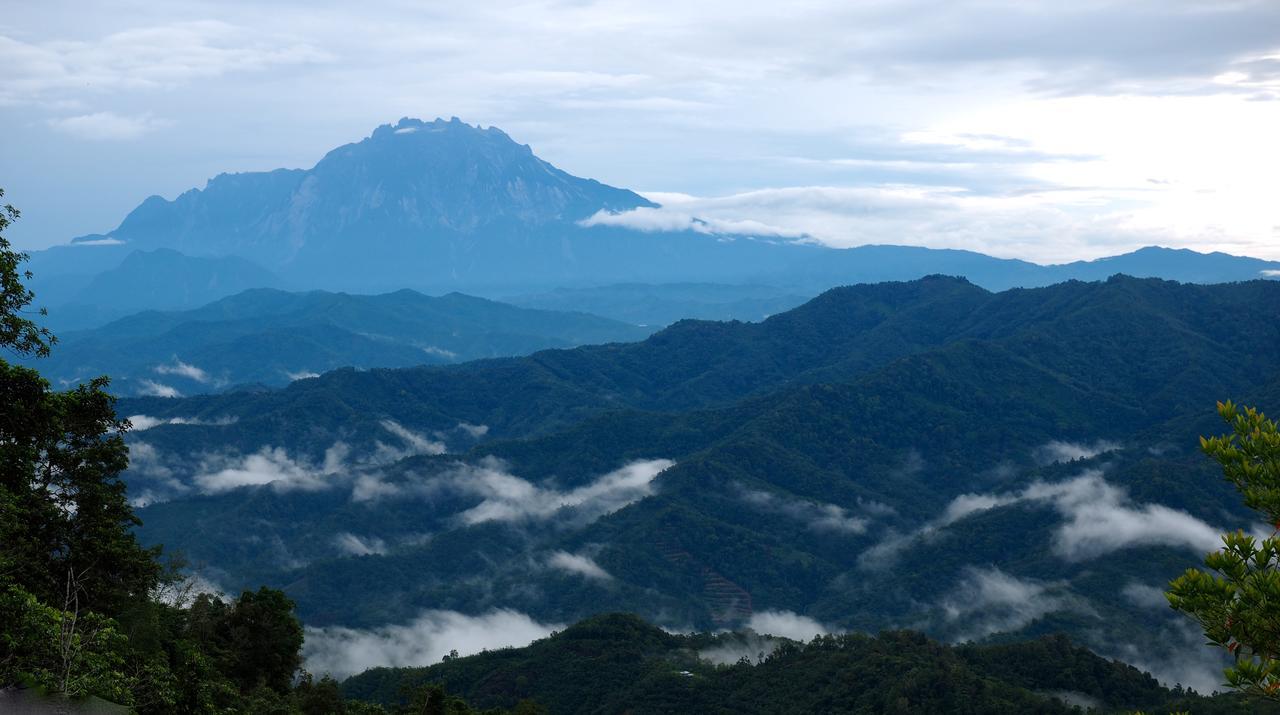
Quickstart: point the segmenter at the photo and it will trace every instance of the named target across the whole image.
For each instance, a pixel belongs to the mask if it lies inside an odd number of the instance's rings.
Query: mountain
[[[1011,645],[947,647],[910,632],[885,632],[875,637],[856,635],[818,638],[806,644],[749,632],[681,635],[667,633],[632,616],[611,614],[591,618],[528,646],[450,659],[426,668],[376,668],[344,681],[342,688],[346,696],[390,706],[401,703],[406,689],[437,682],[477,707],[512,707],[528,699],[557,713],[672,712],[741,713],[825,712],[874,713],[896,712],[1071,713],[1082,705],[1097,713],[1150,711],[1211,713],[1274,712],[1278,708],[1249,703],[1235,695],[1208,698],[1160,686],[1155,679],[1123,663],[1104,659],[1057,636]]]
[[[285,385],[293,380],[342,367],[370,368],[452,363],[480,358],[527,354],[547,348],[641,340],[652,331],[586,314],[525,309],[456,293],[434,298],[408,290],[373,296],[320,292],[292,293],[270,289],[245,291],[193,310],[138,313],[92,330],[65,333],[51,358],[26,360],[50,379],[68,384],[101,374],[111,375],[116,390],[124,394],[186,394],[215,391],[239,384]],[[136,263],[132,255],[121,268]]]
[[[506,608],[544,623],[569,622],[603,610],[630,610],[674,628],[735,627],[764,612],[800,614],[836,630],[876,630],[889,623],[960,641],[1065,632],[1097,651],[1141,666],[1168,680],[1212,688],[1221,662],[1159,597],[1162,586],[1213,548],[1222,529],[1249,526],[1252,515],[1196,449],[1198,435],[1217,431],[1212,404],[1223,397],[1265,407],[1280,403],[1279,283],[1267,281],[1207,286],[1128,278],[991,293],[966,281],[935,276],[921,281],[842,287],[760,323],[679,322],[639,343],[542,352],[528,357],[399,370],[339,371],[264,393],[122,401],[121,409],[155,426],[132,435],[131,493],[143,501],[141,538],[180,549],[229,589],[263,581],[287,588],[307,623],[384,633],[425,613],[458,612],[463,619]]]
[[[234,256],[212,257],[191,257],[169,249],[156,249],[151,251],[135,251],[127,255],[118,266],[89,277],[74,293],[49,310],[47,324],[60,331],[92,326],[108,318],[148,309],[176,309],[193,308],[223,297],[252,288],[274,287],[280,285],[280,279],[265,269],[245,259]]]
[[[90,328],[141,310],[176,310],[192,308],[250,288],[279,287],[283,283],[273,273],[245,259],[234,256],[212,257],[191,257],[170,249],[124,251],[120,245],[66,246],[35,254],[30,267],[35,277],[31,284],[40,305],[49,311],[41,322],[57,332]]]
[[[876,245],[834,250],[809,241],[708,233],[703,229],[639,231],[584,221],[595,215],[654,209],[655,204],[632,192],[568,174],[541,159],[499,129],[470,126],[456,119],[427,122],[408,118],[376,128],[369,137],[330,151],[311,168],[220,175],[172,200],[152,195],[110,232],[85,236],[32,257],[45,305],[63,305],[51,296],[117,265],[129,251],[169,249],[195,259],[239,257],[261,267],[292,288],[379,292],[410,288],[432,292],[456,290],[489,297],[528,295],[532,306],[581,308],[592,297],[610,302],[611,316],[658,325],[683,317],[759,318],[839,284],[915,279],[930,274],[960,275],[990,290],[1047,285],[1069,279],[1102,279],[1117,273],[1203,283],[1256,279],[1280,270],[1280,263],[1224,255],[1151,248],[1108,259],[1047,266],[964,251]],[[149,295],[150,308],[183,307],[188,284],[148,283],[115,282],[125,296]],[[617,284],[654,284],[651,289],[611,289],[611,298],[596,289]],[[735,286],[773,286],[730,299]],[[686,284],[723,284],[706,306],[710,288]],[[560,294],[559,288],[597,293]]]
[[[311,169],[221,175],[171,201],[152,196],[130,213],[116,230],[91,241],[120,241],[138,248],[168,247],[192,255],[241,255],[312,287],[410,287],[540,283],[565,277],[564,267],[588,273],[624,256],[616,254],[616,230],[588,230],[575,223],[601,210],[618,211],[653,205],[636,194],[570,175],[543,161],[496,128],[482,129],[454,120],[428,122],[407,119],[377,128],[369,138],[332,150]]]
[[[683,319],[760,321],[804,303],[809,298],[780,289],[763,285],[737,285],[694,283],[672,284],[644,284],[633,283],[579,288],[560,288],[543,293],[504,297],[505,302],[531,308],[589,312],[638,325],[665,326]]]

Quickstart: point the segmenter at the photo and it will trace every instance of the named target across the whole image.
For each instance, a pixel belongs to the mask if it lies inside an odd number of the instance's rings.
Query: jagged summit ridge
[[[484,268],[486,250],[545,252],[546,233],[573,233],[577,222],[601,210],[618,211],[652,204],[635,193],[572,175],[537,157],[528,145],[518,143],[497,127],[480,128],[456,119],[427,121],[407,117],[379,127],[362,140],[332,149],[311,168],[221,174],[209,180],[204,188],[189,190],[171,201],[153,195],[136,208],[108,238],[136,248],[170,248],[192,255],[240,255],[275,270],[323,278],[377,260],[388,270],[417,267],[419,275],[435,273],[437,278],[457,278]]]

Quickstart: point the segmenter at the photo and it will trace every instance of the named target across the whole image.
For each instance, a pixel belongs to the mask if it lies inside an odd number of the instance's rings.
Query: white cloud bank
[[[111,141],[132,140],[158,129],[170,126],[171,122],[145,114],[131,116],[121,115],[106,111],[47,120],[47,124],[58,131],[78,138],[97,141]]]
[[[993,566],[984,568],[969,567],[952,593],[942,601],[941,606],[946,621],[959,630],[954,640],[963,641],[978,639],[993,633],[1016,630],[1051,612],[1081,607],[1074,598],[1065,593],[1065,584],[1044,582],[1016,578]]]
[[[198,426],[227,425],[234,424],[238,418],[231,416],[219,418],[215,420],[206,420],[198,418],[178,417],[159,418],[141,414],[128,416],[133,432],[144,431],[162,425],[194,425]]]
[[[816,636],[830,634],[832,630],[812,618],[784,610],[768,610],[753,613],[746,626],[758,634],[778,636],[807,643]]]
[[[761,189],[714,197],[665,192],[645,192],[646,197],[660,204],[659,208],[643,207],[617,213],[602,211],[581,222],[587,226],[616,226],[644,232],[685,231],[725,236],[753,236],[779,240],[802,240],[840,248],[880,244],[904,245],[973,250],[995,256],[1051,263],[1108,256],[1151,245],[1194,248],[1275,257],[1275,252],[1266,248],[1274,239],[1271,216],[1253,209],[1225,227],[1222,217],[1226,209],[1217,204],[1230,199],[1205,193],[1186,193],[1185,186],[1172,198],[1173,189],[1152,190],[1151,185],[1117,188],[1068,187],[1043,186],[1005,194],[971,190],[960,185],[883,184],[872,186],[811,185]]]
[[[1096,558],[1121,549],[1138,546],[1168,546],[1185,548],[1202,554],[1219,548],[1221,530],[1185,512],[1156,504],[1134,504],[1124,490],[1106,482],[1100,470],[1089,469],[1072,479],[1057,483],[1035,482],[1020,492],[962,495],[953,499],[940,517],[907,534],[892,535],[863,553],[858,560],[863,568],[886,568],[902,550],[918,539],[935,539],[943,529],[974,514],[1014,504],[1041,504],[1053,507],[1064,519],[1054,532],[1052,549],[1063,560],[1078,561]]]
[[[556,551],[549,558],[547,563],[551,568],[599,581],[612,581],[613,577],[592,559],[584,555],[570,553],[563,551]]]
[[[386,553],[387,547],[384,540],[374,537],[363,537],[347,532],[340,532],[334,537],[334,542],[340,551],[346,555],[359,556],[382,554]]]
[[[610,472],[585,485],[566,490],[537,485],[510,473],[499,459],[487,458],[476,464],[461,464],[441,474],[427,478],[396,482],[387,481],[375,474],[360,475],[351,491],[353,501],[374,502],[381,499],[415,495],[427,497],[442,490],[480,497],[480,503],[458,514],[456,518],[462,524],[470,525],[488,522],[510,522],[546,520],[568,509],[574,519],[591,520],[621,508],[653,493],[652,481],[662,472],[674,464],[671,460],[661,459],[637,461]]]
[[[838,505],[801,499],[789,498],[767,492],[742,488],[741,494],[744,501],[763,511],[778,513],[800,522],[815,531],[856,534],[865,533],[869,519],[853,515],[849,511]]]
[[[476,524],[491,521],[517,521],[527,519],[547,519],[565,507],[573,508],[580,517],[590,519],[615,511],[652,493],[652,482],[661,472],[674,465],[671,460],[657,459],[634,462],[600,477],[587,485],[566,491],[544,488],[494,468],[493,464],[463,467],[455,476],[454,483],[456,487],[484,497],[484,501],[459,515],[465,524]]]
[[[378,463],[390,463],[407,457],[421,455],[438,455],[446,453],[447,449],[443,443],[428,438],[404,427],[393,420],[385,419],[379,423],[383,428],[395,437],[402,443],[401,447],[390,446],[380,441],[375,443],[375,452],[373,460]]]
[[[464,655],[511,646],[520,647],[563,627],[555,624],[542,624],[522,613],[501,608],[479,616],[469,616],[455,611],[427,610],[409,624],[389,625],[371,629],[355,629],[343,627],[307,627],[302,654],[306,669],[317,674],[327,673],[340,679],[376,666],[404,667],[429,665],[438,662],[453,649]]]
[[[176,398],[182,396],[180,392],[174,387],[146,379],[138,380],[139,387],[138,394],[144,396],[150,396],[166,398]]]
[[[248,455],[216,455],[206,456],[192,480],[196,487],[206,493],[218,493],[242,487],[270,485],[277,491],[319,491],[333,486],[334,478],[346,468],[347,447],[339,442],[327,450],[322,463],[313,464],[304,459],[291,457],[283,447],[265,447],[256,453]]]

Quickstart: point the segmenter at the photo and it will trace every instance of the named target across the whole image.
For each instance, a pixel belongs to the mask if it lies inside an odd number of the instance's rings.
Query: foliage
[[[13,250],[9,241],[0,234],[0,346],[21,356],[30,355],[47,356],[50,351],[50,345],[55,342],[54,336],[46,329],[39,326],[30,318],[23,314],[34,298],[34,294],[22,281],[32,279],[31,271],[23,271],[19,266],[29,258],[27,254]],[[0,233],[20,217],[20,212],[10,204],[0,205]],[[5,195],[0,188],[0,200]]]
[[[5,467],[0,479],[6,509],[15,517],[0,526],[1,576],[22,586],[46,603],[58,602],[67,587],[67,573],[75,573],[82,606],[110,616],[119,615],[130,601],[145,597],[160,582],[159,549],[140,547],[131,529],[139,523],[126,499],[125,486],[118,476],[127,465],[127,450],[122,436],[127,424],[117,418],[103,377],[65,392],[55,392],[37,372],[0,361],[0,455]]]
[[[92,694],[122,703],[131,704],[131,679],[124,672],[127,639],[120,632],[115,621],[96,614],[62,610],[42,604],[35,596],[11,584],[0,595],[0,621],[4,626],[0,633],[0,683],[24,682],[51,691],[65,693],[74,697]]]
[[[1170,584],[1168,598],[1172,607],[1193,617],[1200,624],[1211,644],[1226,649],[1235,659],[1225,672],[1226,682],[1234,689],[1280,702],[1280,535],[1257,538],[1241,530],[1223,535],[1224,548],[1205,557],[1209,572],[1191,569]],[[1221,465],[1225,477],[1244,495],[1245,505],[1259,512],[1280,533],[1280,436],[1276,423],[1254,408],[1241,409],[1229,401],[1218,405],[1218,413],[1231,427],[1232,433],[1201,439],[1202,450]]]
[[[1069,713],[1075,710],[1049,693],[1070,691],[1100,702],[1100,712],[1126,712],[1140,707],[1160,712],[1191,708],[1198,713],[1241,713],[1240,702],[1231,698],[1206,698],[1161,687],[1154,679],[1125,664],[1104,659],[1059,637],[1008,645],[949,647],[910,631],[888,631],[874,637],[856,634],[818,637],[808,643],[778,640],[764,641],[750,633],[671,635],[628,614],[595,616],[523,648],[509,648],[446,661],[426,668],[378,668],[350,678],[341,685],[348,695],[396,707],[410,702],[404,691],[435,686],[445,687],[481,707],[520,707],[520,702],[540,703],[555,713],[633,712],[782,713],[793,712],[868,713]],[[715,665],[701,656],[714,650],[744,652],[737,664]]]

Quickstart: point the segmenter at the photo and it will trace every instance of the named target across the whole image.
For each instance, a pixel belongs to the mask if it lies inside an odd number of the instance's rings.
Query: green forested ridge
[[[329,487],[310,490],[264,488],[186,495],[145,508],[144,539],[177,544],[227,584],[265,582],[288,590],[308,624],[371,627],[410,621],[424,608],[474,613],[511,607],[545,623],[571,622],[606,608],[631,611],[681,627],[732,626],[751,611],[783,610],[806,614],[833,628],[875,631],[890,622],[946,638],[1025,636],[1064,631],[1098,651],[1210,687],[1219,664],[1152,594],[1209,548],[1203,534],[1251,523],[1238,498],[1195,450],[1196,438],[1214,429],[1210,405],[1225,395],[1259,406],[1280,401],[1278,313],[1280,289],[1273,281],[1201,287],[1119,277],[1106,282],[991,294],[952,278],[841,289],[759,324],[682,322],[639,344],[584,348],[443,368],[337,373],[262,395],[128,402],[131,413],[240,418],[231,425],[166,425],[134,436],[183,465],[183,443],[250,454],[267,445],[313,456],[340,440],[353,448],[391,439],[378,422],[388,418],[425,433],[466,422],[491,428],[480,441],[450,441],[450,454],[417,456],[370,470],[354,465],[325,476]],[[477,469],[489,456],[508,474],[560,493],[593,485],[602,475],[633,460],[668,458],[678,463],[655,479],[650,496],[593,520],[574,519],[573,512],[509,522],[462,523],[458,517],[486,497],[446,487],[461,463]],[[543,566],[553,552],[588,555],[611,579],[603,582]],[[353,480],[368,475],[401,491],[396,498],[353,499]],[[956,611],[954,603],[990,597],[1004,586],[1023,591],[988,611]],[[980,494],[993,504],[940,524],[955,498]],[[381,540],[378,549],[354,556],[335,544],[339,533]],[[1072,528],[1122,536],[1069,548],[1059,542]],[[1034,485],[1074,485],[1084,496],[1019,497]],[[1089,448],[1075,455],[1046,457],[1056,440]],[[1160,528],[1166,507],[1186,527]]]
[[[1070,713],[1078,703],[1102,712],[1130,712],[1140,709],[1158,712],[1232,713],[1280,711],[1233,696],[1206,697],[1161,687],[1153,678],[1126,664],[1103,659],[1059,636],[1006,645],[947,647],[910,631],[886,631],[877,636],[851,635],[819,637],[807,643],[761,639],[738,633],[671,635],[629,615],[595,616],[523,648],[496,650],[423,668],[376,668],[344,681],[341,688],[349,696],[386,704],[398,703],[405,688],[434,682],[480,706],[510,706],[525,698],[546,706],[552,713],[691,712],[724,713],[828,712],[833,713]],[[740,662],[715,665],[705,655],[716,650],[743,652]]]
[[[848,382],[893,365],[905,356],[918,355],[935,362],[978,342],[982,351],[1006,350],[1010,364],[970,365],[972,370],[997,370],[1039,368],[1065,387],[1088,391],[1161,420],[1186,409],[1203,409],[1187,398],[1216,390],[1229,392],[1259,383],[1273,364],[1268,352],[1277,342],[1274,316],[1280,297],[1275,281],[1201,286],[1120,277],[1098,284],[1072,282],[1041,289],[988,293],[962,280],[938,277],[913,282],[852,286],[833,290],[797,308],[757,324],[682,321],[639,343],[542,352],[526,358],[481,361],[453,367],[337,372],[269,394],[197,398],[190,401],[128,400],[128,410],[157,416],[238,417],[241,423],[218,438],[245,441],[239,433],[252,433],[258,443],[323,450],[316,433],[332,438],[371,420],[370,415],[385,415],[417,428],[446,429],[461,421],[490,426],[492,436],[516,437],[547,432],[609,409],[681,410],[734,403],[746,397],[764,396],[793,383]],[[941,377],[957,383],[979,376],[961,373]],[[285,416],[306,413],[306,425]]]

